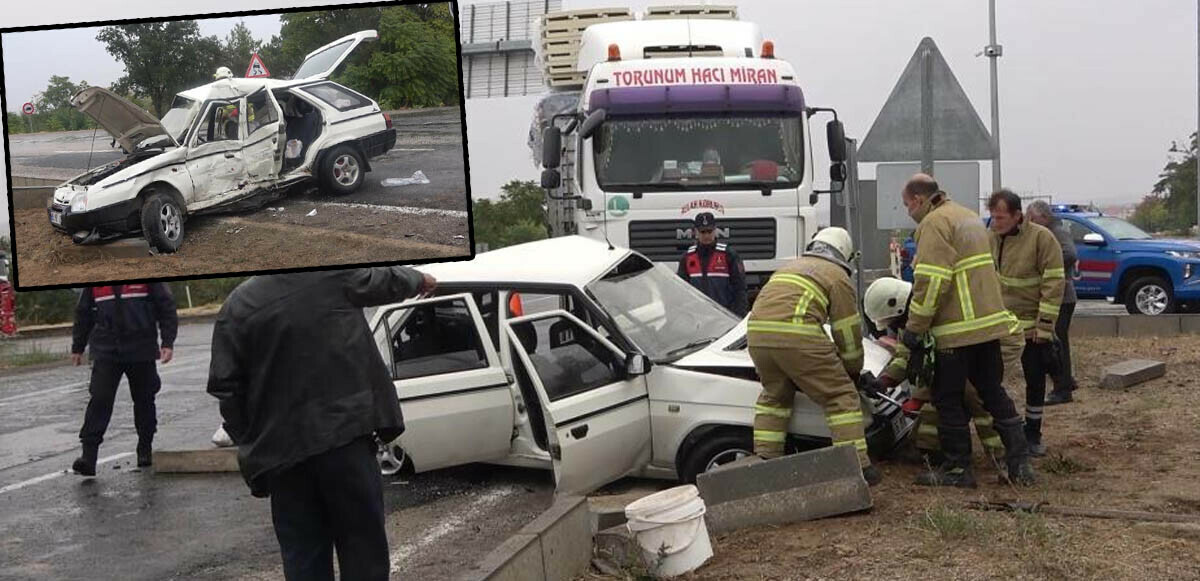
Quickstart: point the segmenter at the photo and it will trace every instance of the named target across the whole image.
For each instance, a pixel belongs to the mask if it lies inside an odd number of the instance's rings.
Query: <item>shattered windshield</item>
[[[162,118],[160,122],[168,134],[180,143],[184,142],[184,137],[198,111],[198,102],[176,94],[170,110]]]
[[[593,147],[598,182],[605,191],[711,189],[772,189],[797,187],[803,176],[803,152],[802,125],[798,116],[703,116],[642,119],[609,119],[597,131]]]
[[[587,286],[587,290],[612,318],[627,337],[654,361],[667,361],[677,359],[702,348],[725,334],[740,321],[737,317],[692,287],[663,265],[655,265],[637,254],[629,257],[602,278]]]

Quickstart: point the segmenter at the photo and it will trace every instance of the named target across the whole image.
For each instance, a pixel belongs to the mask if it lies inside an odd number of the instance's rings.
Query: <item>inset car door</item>
[[[264,87],[243,99],[247,130],[242,149],[249,181],[253,185],[272,182],[278,178],[282,167],[285,142],[284,126],[281,120],[281,109],[273,94]]]
[[[486,338],[485,324],[470,294],[457,294],[405,303],[399,306],[382,309],[377,313],[374,331],[377,347],[391,370],[406,428],[398,441],[417,471],[503,458],[509,454],[513,429],[513,401],[508,377],[490,340]]]
[[[186,200],[190,207],[193,202],[199,202],[203,206],[211,205],[203,202],[214,202],[246,189],[246,168],[242,150],[243,127],[240,121],[240,99],[232,100],[212,101],[207,104],[197,125],[189,139],[185,164],[194,188],[193,199]]]
[[[513,366],[517,382],[528,382],[534,390],[545,421],[558,493],[582,495],[643,467],[652,459],[649,401],[644,369],[631,370],[627,355],[574,316],[562,309],[548,312],[511,319],[506,324],[513,355]],[[648,366],[648,359],[636,354],[632,359]]]

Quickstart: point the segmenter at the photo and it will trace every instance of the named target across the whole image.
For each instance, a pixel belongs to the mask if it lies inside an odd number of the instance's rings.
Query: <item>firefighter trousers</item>
[[[765,459],[782,456],[796,392],[801,391],[824,410],[834,445],[854,446],[862,468],[870,466],[864,429],[865,425],[860,398],[831,341],[814,341],[789,348],[767,347],[751,347],[749,351],[764,388],[757,401],[754,425],[754,452]]]
[[[968,381],[964,394],[964,404],[975,428],[976,434],[984,448],[994,456],[1003,457],[1004,450],[1000,435],[994,430],[992,417],[985,409],[977,391],[972,384]],[[938,437],[939,414],[935,405],[928,403],[921,410],[917,432],[916,447],[923,452],[935,452],[941,449]]]

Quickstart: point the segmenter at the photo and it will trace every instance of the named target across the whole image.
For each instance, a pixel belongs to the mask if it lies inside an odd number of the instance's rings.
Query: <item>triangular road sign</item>
[[[922,40],[859,148],[858,162],[887,162],[920,161],[922,156],[923,123],[923,94],[931,95],[932,107],[927,110],[932,120],[932,159],[941,161],[962,160],[985,160],[993,158],[993,149],[990,135],[932,38],[927,37]],[[931,82],[925,87],[925,76],[928,71]]]
[[[269,77],[270,73],[263,63],[261,59],[257,53],[253,53],[250,63],[245,74],[245,78],[252,78]]]

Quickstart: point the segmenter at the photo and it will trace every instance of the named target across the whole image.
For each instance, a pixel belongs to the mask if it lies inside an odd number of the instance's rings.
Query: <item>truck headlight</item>
[[[73,196],[70,204],[72,213],[85,212],[87,209],[87,192],[82,192]]]
[[[1200,251],[1181,251],[1169,250],[1165,253],[1173,257],[1187,259],[1196,259],[1200,260]]]

